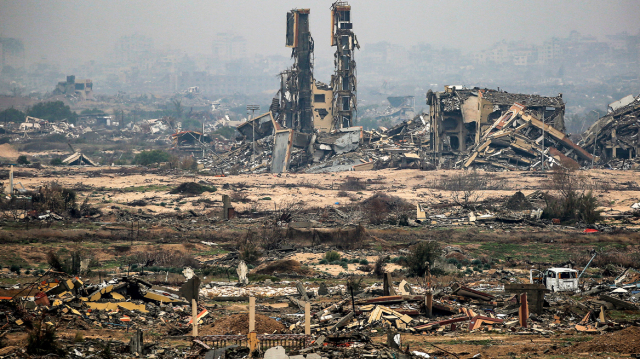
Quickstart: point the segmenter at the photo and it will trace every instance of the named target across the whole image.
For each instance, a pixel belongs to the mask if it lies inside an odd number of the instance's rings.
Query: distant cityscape
[[[562,93],[567,104],[567,115],[583,114],[595,108],[604,109],[606,105],[627,95],[640,93],[640,34],[621,33],[600,38],[572,31],[567,36],[544,39],[540,44],[501,41],[484,50],[473,52],[421,43],[408,47],[386,42],[365,43],[355,56],[358,63],[358,104],[361,109],[378,104],[389,96],[416,96],[416,110],[425,109],[424,96],[428,90],[441,90],[444,85],[460,85],[472,87],[500,88],[510,92],[530,93],[552,96]],[[240,94],[260,103],[269,103],[279,88],[279,72],[291,65],[291,60],[285,56],[253,55],[244,37],[231,33],[217,33],[208,55],[191,55],[181,51],[158,48],[150,37],[139,34],[120,37],[107,57],[68,67],[44,60],[27,65],[25,59],[25,46],[19,38],[0,38],[2,69],[0,73],[0,93],[8,95],[43,96],[53,91],[70,74],[92,80],[94,94],[113,95],[117,93],[171,95],[196,86],[204,96],[221,97]],[[328,82],[333,68],[332,59],[316,58],[314,70],[316,79]]]

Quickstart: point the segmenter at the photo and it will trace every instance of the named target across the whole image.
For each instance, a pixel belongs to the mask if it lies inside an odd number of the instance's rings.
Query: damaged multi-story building
[[[430,140],[430,149],[432,153],[438,153],[463,154],[479,143],[482,135],[497,119],[515,103],[525,105],[534,116],[559,131],[564,132],[565,128],[564,122],[565,104],[560,93],[555,97],[548,97],[526,94],[514,94],[498,90],[474,88],[470,89],[459,86],[445,86],[445,90],[441,92],[428,91],[426,95],[426,102],[430,107],[429,118],[431,131]]]
[[[68,95],[74,95],[78,96],[84,100],[93,98],[93,84],[91,79],[78,79],[73,75],[69,75],[66,80],[58,83],[53,93],[55,95],[61,94]]]
[[[314,41],[309,28],[310,9],[293,9],[287,13],[286,34],[285,46],[292,49],[293,66],[280,73],[281,86],[277,96],[273,100],[268,112],[238,126],[238,130],[243,136],[245,141],[255,142],[273,134],[273,153],[271,163],[271,172],[278,173],[288,170],[293,146],[304,150],[305,155],[300,156],[297,165],[308,164],[357,148],[362,138],[362,127],[352,127],[357,117],[357,83],[353,53],[359,46],[351,21],[351,7],[346,1],[336,1],[331,8],[331,20],[332,26],[331,45],[336,47],[334,58],[335,70],[329,85],[316,80],[313,75]]]
[[[315,79],[313,73],[313,62],[314,42],[309,29],[310,9],[295,9],[287,13],[286,38],[285,46],[292,49],[293,66],[280,73],[281,85],[278,97],[274,99],[270,109],[276,122],[281,126],[301,133],[327,132],[352,126],[356,117],[357,107],[357,84],[353,52],[360,47],[352,30],[351,15],[351,6],[346,2],[340,1],[334,3],[331,8],[331,20],[332,26],[331,45],[336,47],[334,58],[335,70],[329,85]]]
[[[331,81],[333,92],[333,102],[334,128],[340,128],[351,127],[354,122],[357,111],[357,92],[356,63],[354,59],[354,50],[360,48],[357,38],[353,31],[353,25],[351,21],[351,7],[347,2],[341,1],[336,1],[331,8],[331,21],[332,25],[331,46],[336,46],[336,51],[334,55],[335,72],[332,76]]]

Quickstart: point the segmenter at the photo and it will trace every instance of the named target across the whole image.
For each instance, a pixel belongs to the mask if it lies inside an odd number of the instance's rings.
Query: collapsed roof
[[[603,160],[609,160],[614,158],[629,159],[637,157],[640,149],[640,96],[633,98],[633,101],[629,101],[629,95],[621,100],[613,103],[610,107],[615,109],[595,122],[586,132],[579,143],[589,152],[594,153],[594,144],[595,146],[595,153]]]
[[[97,166],[98,164],[90,159],[85,155],[79,152],[76,152],[68,157],[62,161],[63,164],[68,165],[82,165]]]

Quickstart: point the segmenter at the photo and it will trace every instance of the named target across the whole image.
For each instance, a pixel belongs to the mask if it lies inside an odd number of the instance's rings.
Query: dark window
[[[452,150],[458,150],[459,148],[459,140],[457,136],[449,136],[449,140],[450,144]]]
[[[325,101],[325,94],[314,94],[314,102],[319,103],[324,103]]]
[[[344,97],[342,97],[342,109],[343,111],[347,111],[350,110],[350,98],[346,96]]]
[[[560,272],[559,274],[559,278],[562,279],[567,279],[576,278],[576,273],[574,272]]]

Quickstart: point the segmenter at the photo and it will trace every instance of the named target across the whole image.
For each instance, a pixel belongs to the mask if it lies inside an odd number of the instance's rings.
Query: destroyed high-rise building
[[[331,8],[332,33],[331,34],[331,46],[336,46],[336,51],[334,55],[335,72],[331,79],[331,83],[333,91],[333,106],[334,128],[352,127],[357,109],[357,84],[355,72],[356,64],[353,57],[355,48],[360,48],[356,37],[352,30],[354,25],[351,22],[351,7],[346,1],[336,1]]]
[[[445,86],[445,91],[439,92],[428,91],[426,95],[426,102],[430,107],[429,117],[431,131],[430,148],[433,153],[446,153],[459,154],[464,153],[479,143],[482,134],[507,110],[515,103],[523,104],[539,119],[561,132],[565,131],[564,119],[565,105],[561,94],[555,97],[546,97],[537,95],[521,94],[513,94],[497,90],[473,88],[469,89],[459,86]]]
[[[286,38],[286,47],[292,48],[292,56],[294,63],[291,68],[281,73],[281,84],[278,122],[284,126],[305,133],[313,132],[312,94],[313,74],[313,66],[312,62],[314,45],[309,26],[310,9],[295,9],[287,13]]]

